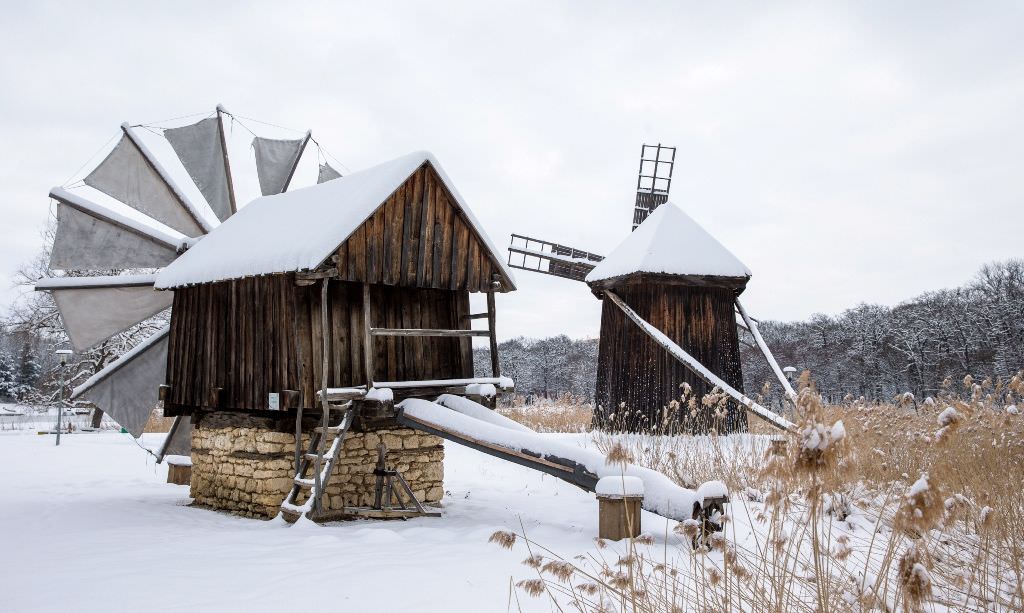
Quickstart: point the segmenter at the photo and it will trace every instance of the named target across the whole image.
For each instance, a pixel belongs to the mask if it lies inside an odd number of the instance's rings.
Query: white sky
[[[892,304],[923,291],[962,284],[984,261],[1022,256],[1024,120],[1024,5],[1017,3],[858,3],[847,6],[654,2],[418,3],[192,3],[54,4],[6,2],[0,22],[0,229],[0,305],[15,299],[10,273],[40,248],[40,233],[48,214],[47,189],[65,181],[113,135],[122,121],[144,122],[209,110],[219,102],[240,115],[305,129],[354,171],[419,148],[434,151],[491,236],[503,248],[514,231],[607,254],[629,231],[640,144],[661,142],[679,147],[671,198],[741,258],[754,273],[744,299],[755,317],[790,319],[837,312],[862,301]],[[499,336],[597,335],[600,305],[582,284],[520,271],[518,292],[499,297]]]

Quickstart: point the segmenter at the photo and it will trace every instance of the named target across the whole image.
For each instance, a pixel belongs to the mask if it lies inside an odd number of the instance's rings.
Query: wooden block
[[[190,485],[191,474],[192,470],[191,464],[178,464],[168,461],[168,471],[167,482],[170,483],[180,485]]]
[[[626,538],[635,538],[641,534],[641,506],[642,497],[605,497],[599,496],[599,538],[610,540],[620,540]]]

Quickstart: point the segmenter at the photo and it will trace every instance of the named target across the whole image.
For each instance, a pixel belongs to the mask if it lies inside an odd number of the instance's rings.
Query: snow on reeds
[[[980,381],[947,382],[940,395],[920,401],[904,394],[885,405],[850,399],[839,405],[825,405],[805,375],[793,416],[799,431],[787,435],[669,436],[593,432],[596,448],[664,472],[680,484],[691,486],[714,478],[727,482],[732,493],[721,536],[705,540],[694,549],[692,525],[678,524],[674,532],[613,543],[598,541],[594,551],[568,560],[530,540],[524,530],[505,542],[528,548],[531,575],[521,581],[514,598],[545,597],[559,610],[654,612],[701,611],[1024,611],[1024,420],[1016,408],[1024,391],[1024,372],[1006,382]],[[785,448],[771,446],[771,438],[785,438]]]

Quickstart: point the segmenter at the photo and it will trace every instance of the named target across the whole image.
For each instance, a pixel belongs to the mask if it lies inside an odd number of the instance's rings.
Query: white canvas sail
[[[161,268],[172,262],[178,256],[178,248],[172,238],[149,232],[140,224],[127,223],[113,215],[104,215],[102,209],[77,207],[67,201],[59,201],[57,207],[57,227],[48,267],[53,270],[96,270],[138,268]]]
[[[173,292],[154,291],[153,286],[153,275],[125,275],[108,277],[83,277],[47,279],[36,284],[36,291],[50,291],[56,303],[69,338],[76,350],[82,351],[149,318],[170,307],[173,301]]]
[[[316,183],[320,184],[334,179],[341,178],[342,174],[328,164],[324,163],[319,165],[318,179]]]
[[[262,194],[267,195],[279,194],[285,191],[308,139],[308,134],[305,138],[294,140],[283,140],[255,137],[252,144],[255,152],[257,171]]]
[[[169,332],[169,327],[165,327],[107,366],[73,391],[71,399],[82,399],[93,403],[136,437],[141,436],[145,425],[159,400],[159,386],[165,382]]]
[[[164,130],[164,136],[177,154],[184,167],[220,221],[226,220],[232,213],[227,171],[220,133],[219,119],[214,117],[201,120],[197,123],[177,128]]]
[[[136,144],[125,134],[109,154],[84,180],[86,184],[118,200],[187,236],[194,237],[206,232],[186,209],[165,180],[143,156]]]

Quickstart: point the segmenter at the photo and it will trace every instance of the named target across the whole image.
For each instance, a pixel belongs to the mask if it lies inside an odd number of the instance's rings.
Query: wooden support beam
[[[441,329],[406,329],[384,328],[370,328],[370,336],[422,337],[481,337],[490,335],[489,330],[463,330]]]
[[[374,351],[371,316],[370,293],[370,285],[367,283],[363,283],[362,292],[364,331],[363,347],[364,355],[364,365],[367,391],[373,387],[374,367],[373,359]]]
[[[498,346],[496,338],[496,313],[494,292],[486,292],[487,306],[487,312],[490,352],[490,358],[493,377],[500,377],[500,368],[498,350]]]

